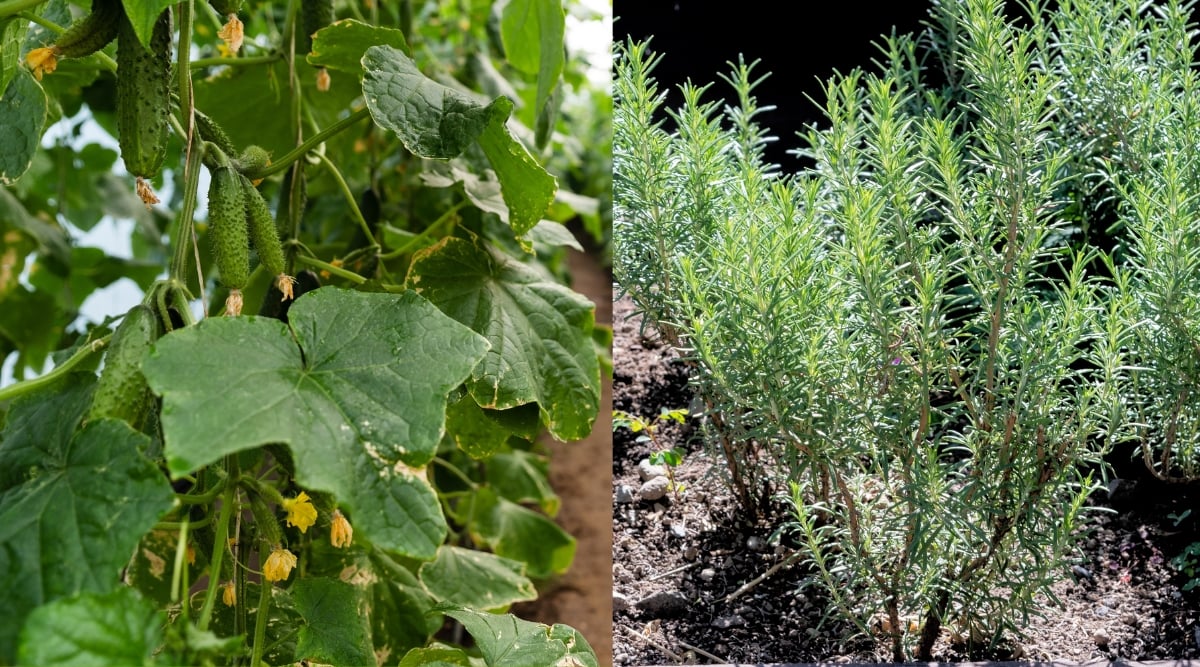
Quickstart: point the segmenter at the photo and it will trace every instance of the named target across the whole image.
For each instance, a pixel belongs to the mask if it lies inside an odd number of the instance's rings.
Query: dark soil
[[[727,602],[726,597],[785,559],[787,550],[766,543],[774,529],[790,518],[782,505],[767,508],[762,519],[745,517],[706,452],[694,423],[661,427],[656,434],[658,447],[683,447],[688,454],[674,475],[686,487],[681,499],[640,500],[638,463],[649,456],[652,447],[623,429],[613,434],[613,651],[615,665],[663,665],[680,663],[889,662],[890,644],[877,637],[844,642],[845,629],[832,620],[821,623],[823,600],[797,589],[806,575],[802,564],[779,570],[745,594]],[[1108,494],[1101,490],[1092,501],[1115,512],[1094,514],[1094,531],[1082,544],[1084,559],[1076,572],[1064,568],[1062,579],[1053,589],[1062,606],[1046,601],[1043,619],[1032,618],[1026,635],[985,653],[972,655],[942,639],[935,647],[935,661],[1000,660],[1059,660],[1080,663],[1093,659],[1156,660],[1200,657],[1200,590],[1181,591],[1187,579],[1169,564],[1171,558],[1200,537],[1195,515],[1200,513],[1200,490],[1194,485],[1168,487],[1138,476],[1138,466],[1124,466],[1116,472],[1127,477]],[[643,332],[631,302],[626,297],[614,303],[614,409],[649,418],[663,409],[688,408],[692,399],[686,366],[649,330]],[[1193,514],[1177,527],[1168,514],[1180,514],[1193,507]],[[633,502],[617,502],[629,489],[633,491]]]

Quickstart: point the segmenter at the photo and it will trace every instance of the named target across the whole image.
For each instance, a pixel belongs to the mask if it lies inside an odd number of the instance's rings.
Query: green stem
[[[174,253],[170,268],[171,279],[181,284],[186,284],[186,274],[188,266],[188,254],[189,242],[194,241],[194,214],[198,196],[199,178],[203,149],[200,143],[192,143],[185,165],[184,194],[182,205],[177,219],[176,236],[173,240]],[[190,117],[190,112],[186,112],[185,117]]]
[[[318,153],[317,156],[337,183],[348,205],[353,216],[358,223],[371,245],[377,247],[379,245],[361,211],[354,196],[337,167],[322,153]]]
[[[470,202],[467,200],[463,200],[451,207],[419,234],[410,239],[402,246],[386,254],[380,255],[379,259],[385,261],[398,257],[408,252],[410,248],[439,229],[443,225],[458,211]]]
[[[456,476],[468,486],[471,490],[478,489],[479,485],[468,477],[458,468],[449,462],[436,456],[433,460],[434,463],[439,464],[444,468]]]
[[[228,527],[235,499],[236,485],[227,485],[222,500],[222,507],[215,534],[212,558],[210,563],[208,588],[197,627],[201,632],[206,631],[210,622],[216,598],[216,592],[219,587],[222,561],[227,548]]]
[[[21,12],[35,7],[46,0],[7,0],[0,3],[0,19],[15,15]]]
[[[180,503],[188,505],[198,505],[210,503],[218,497],[225,489],[228,486],[227,479],[220,479],[211,489],[200,494],[176,494],[176,498]]]
[[[190,526],[190,528],[200,528],[205,527],[211,523],[212,515],[207,515],[203,518],[196,521],[191,521],[187,518],[179,522],[163,521],[157,522],[154,526],[154,530],[160,530],[169,531],[182,529],[185,526]]]
[[[333,265],[315,258],[297,254],[295,262],[326,271],[332,274],[360,285],[368,281],[367,279],[351,271]]]
[[[242,66],[248,66],[273,63],[281,59],[281,55],[277,54],[270,54],[272,55],[244,57],[218,57],[200,58],[190,62],[191,69],[200,69],[208,67],[225,66],[237,67]]]
[[[271,597],[272,584],[263,576],[260,580],[260,599],[256,615],[256,624],[251,665],[257,667],[260,663],[264,650],[265,633]],[[270,545],[264,548],[260,546],[260,561],[264,562],[265,549],[271,549]]]
[[[66,375],[76,366],[93,354],[103,349],[110,342],[111,334],[86,344],[73,354],[67,361],[41,376],[13,384],[0,389],[0,404],[46,386]]]
[[[18,18],[35,23],[58,35],[64,33],[66,29],[63,27],[30,11],[22,11],[17,14]]]
[[[179,13],[178,20],[180,32],[176,70],[178,77],[180,107],[185,119],[185,145],[191,151],[196,151],[196,145],[189,141],[194,124],[194,100],[190,65],[191,45],[193,26],[193,7],[192,0],[184,0],[179,3]]]
[[[314,148],[326,140],[358,122],[370,116],[369,108],[364,107],[309,138],[294,149],[261,169],[247,172],[244,174],[252,180],[263,178],[282,172],[291,164],[305,155]]]
[[[189,519],[185,516],[184,520],[178,524],[179,534],[174,565],[171,590],[171,596],[172,602],[179,602],[182,595],[182,583],[184,572],[186,568],[186,558],[189,524]],[[187,605],[183,604],[180,612],[185,619],[187,615]]]

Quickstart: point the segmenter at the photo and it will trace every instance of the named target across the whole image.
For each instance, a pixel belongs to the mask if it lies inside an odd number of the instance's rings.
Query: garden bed
[[[663,425],[656,434],[658,448],[683,447],[688,454],[674,475],[686,488],[678,500],[639,501],[639,464],[651,451],[625,428],[613,434],[613,653],[615,665],[697,664],[810,662],[877,663],[890,661],[890,645],[874,637],[842,642],[846,630],[831,619],[822,624],[823,600],[797,590],[808,574],[802,564],[781,568],[741,595],[730,596],[789,557],[789,546],[771,544],[768,537],[789,518],[785,504],[773,503],[757,521],[744,516],[702,447],[694,419],[685,424]],[[1025,636],[984,655],[970,655],[943,637],[933,651],[936,661],[1003,660],[1086,662],[1092,660],[1176,660],[1200,657],[1200,594],[1180,590],[1186,579],[1168,563],[1185,546],[1200,539],[1194,515],[1179,524],[1169,518],[1197,505],[1196,485],[1164,487],[1140,477],[1139,465],[1117,467],[1125,479],[1093,497],[1092,504],[1112,512],[1094,512],[1093,534],[1083,540],[1076,568],[1064,570],[1053,590],[1061,605],[1045,601],[1043,618],[1031,618]],[[690,407],[686,366],[633,316],[632,301],[624,297],[614,303],[614,409],[650,419],[662,410]],[[634,502],[618,502],[631,490]]]

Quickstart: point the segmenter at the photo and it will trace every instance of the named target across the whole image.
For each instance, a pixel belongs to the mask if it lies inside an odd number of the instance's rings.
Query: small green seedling
[[[653,450],[649,458],[651,464],[665,466],[671,489],[676,501],[684,489],[683,485],[676,482],[673,470],[682,463],[687,452],[680,447],[662,448],[656,436],[657,429],[661,424],[672,420],[683,425],[687,416],[687,410],[682,408],[670,410],[664,407],[653,421],[619,410],[614,410],[612,423],[614,432],[621,428],[627,428],[635,434],[643,433],[635,438],[636,442],[649,442]]]

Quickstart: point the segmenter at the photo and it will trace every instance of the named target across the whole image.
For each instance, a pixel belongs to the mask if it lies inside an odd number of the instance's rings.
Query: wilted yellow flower
[[[194,545],[189,542],[186,548],[186,558],[189,564],[194,566],[196,558],[196,553]]]
[[[57,57],[61,53],[55,45],[49,47],[37,48],[29,51],[26,56],[26,62],[36,79],[40,81],[44,73],[47,74],[55,72],[57,64]]]
[[[325,92],[330,89],[331,81],[331,77],[326,68],[323,67],[318,69],[316,76],[316,87],[318,91]]]
[[[295,567],[297,563],[297,557],[288,550],[276,545],[263,567],[263,572],[266,579],[271,582],[286,580]]]
[[[224,42],[226,46],[232,54],[236,54],[241,49],[244,38],[244,26],[236,14],[230,14],[226,24],[219,30],[217,34]]]
[[[353,531],[352,527],[348,521],[340,511],[335,509],[332,516],[331,533],[331,544],[335,547],[341,548],[349,546],[352,541]]]
[[[282,301],[294,299],[294,287],[296,280],[291,276],[284,274],[280,274],[276,279],[276,285],[282,294]],[[315,519],[315,509],[313,515]],[[290,512],[289,514],[289,522],[290,520]],[[300,529],[304,532],[304,528]],[[301,493],[302,497],[305,494]]]
[[[236,590],[233,581],[229,581],[222,584],[223,591],[222,596],[223,603],[230,608],[236,605]]]
[[[226,315],[233,317],[240,316],[244,303],[243,297],[241,289],[231,289],[226,301]]]
[[[306,532],[307,528],[313,525],[317,518],[317,512],[306,493],[301,491],[295,499],[283,499],[282,504],[287,513],[286,524],[299,528],[302,533]]]

